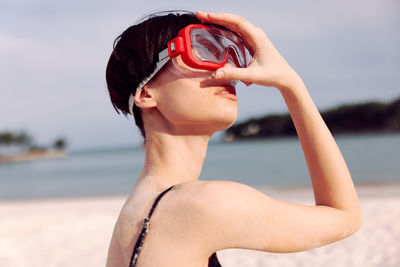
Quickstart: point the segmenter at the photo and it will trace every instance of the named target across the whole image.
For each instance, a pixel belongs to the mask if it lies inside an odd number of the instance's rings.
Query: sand
[[[11,266],[104,266],[109,242],[115,220],[124,201],[124,196],[104,197],[69,199],[54,199],[44,200],[0,202],[0,266],[4,267]],[[396,267],[400,266],[400,185],[384,186],[370,186],[357,187],[364,215],[364,222],[362,228],[354,235],[344,240],[319,248],[305,252],[285,254],[278,254],[255,251],[234,249],[219,251],[218,256],[223,267],[268,266],[280,267],[303,266],[344,267],[357,266]],[[282,190],[260,189],[275,198],[303,203],[312,203],[312,192],[308,189]]]

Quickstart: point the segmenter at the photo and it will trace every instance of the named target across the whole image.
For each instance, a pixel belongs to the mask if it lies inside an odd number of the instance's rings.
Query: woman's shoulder
[[[162,212],[171,220],[169,224],[173,233],[180,232],[182,240],[187,242],[203,240],[203,250],[207,253],[212,253],[222,249],[235,247],[239,248],[258,249],[263,248],[267,239],[267,233],[262,222],[268,221],[268,211],[271,198],[266,195],[255,188],[238,182],[217,180],[219,181],[198,181],[187,183],[177,185],[175,189],[168,198]]]

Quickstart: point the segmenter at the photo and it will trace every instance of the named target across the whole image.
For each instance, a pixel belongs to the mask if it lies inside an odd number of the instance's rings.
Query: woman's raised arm
[[[236,79],[261,85],[275,87],[282,93],[297,131],[304,153],[312,182],[316,206],[308,206],[284,202],[271,199],[241,186],[229,184],[225,187],[218,183],[209,187],[207,193],[209,198],[214,198],[215,214],[205,209],[204,212],[209,212],[214,223],[218,220],[217,211],[223,209],[231,215],[221,219],[221,223],[230,216],[232,220],[239,220],[224,229],[228,232],[234,231],[235,227],[242,227],[242,232],[245,223],[236,212],[246,213],[255,220],[260,219],[270,223],[269,227],[273,227],[277,232],[272,233],[268,230],[259,230],[259,239],[269,238],[253,249],[271,251],[297,251],[329,243],[347,236],[355,232],[360,227],[362,219],[361,211],[357,195],[348,169],[340,151],[329,130],[321,117],[302,80],[278,52],[263,31],[239,16],[230,14],[214,14],[198,12],[196,16],[203,21],[223,25],[238,33],[252,49],[254,53],[253,62],[246,68],[224,68],[217,70],[216,79]],[[240,199],[235,200],[239,193],[247,196],[251,205],[260,205],[255,209],[249,207],[247,211],[245,206],[240,209]],[[237,210],[233,206],[231,210],[223,201],[224,197],[228,201],[236,202]],[[233,240],[227,247],[233,246],[251,248],[250,245],[243,246]],[[296,236],[301,244],[295,243],[291,246],[289,241],[279,246],[280,242],[296,240]],[[251,210],[265,213],[256,215]]]

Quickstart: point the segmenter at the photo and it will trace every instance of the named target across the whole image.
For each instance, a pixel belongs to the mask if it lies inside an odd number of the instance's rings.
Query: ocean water
[[[144,160],[144,150],[131,148],[102,151],[80,152],[71,153],[66,158],[31,161],[18,163],[0,164],[0,200],[39,198],[89,196],[128,194],[141,171]],[[200,180],[228,180],[240,182],[253,186],[265,186],[273,188],[286,187],[311,186],[307,169],[299,141],[295,138],[274,139],[232,143],[210,144]],[[374,183],[400,183],[400,134],[366,135],[340,136],[335,138],[343,154],[356,184]]]

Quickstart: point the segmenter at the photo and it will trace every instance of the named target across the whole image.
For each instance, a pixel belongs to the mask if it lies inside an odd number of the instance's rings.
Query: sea
[[[48,159],[14,163],[0,164],[0,201],[51,198],[80,197],[126,195],[130,193],[134,184],[142,169],[144,161],[144,149],[131,147],[114,149],[70,152],[66,158]],[[297,138],[273,139],[224,143],[213,143],[209,145],[200,180],[230,180],[256,187],[283,188],[311,187],[311,183],[300,143]],[[356,185],[367,184],[371,185],[394,184],[400,183],[400,134],[381,134],[379,135],[356,135],[336,136],[335,139],[346,161]]]

